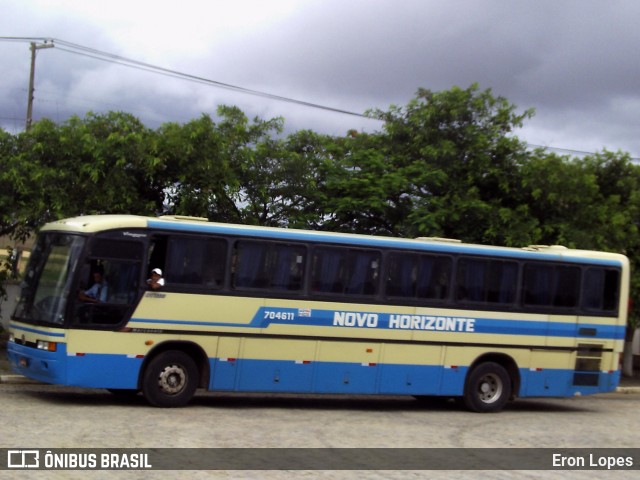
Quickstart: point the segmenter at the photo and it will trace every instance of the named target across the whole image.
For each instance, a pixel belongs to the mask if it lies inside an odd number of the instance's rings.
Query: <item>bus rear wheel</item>
[[[180,407],[186,405],[194,395],[198,385],[198,369],[193,359],[185,353],[180,351],[167,351],[160,354],[151,361],[145,370],[142,387],[143,394],[149,403],[158,407]]]
[[[464,404],[471,410],[476,412],[485,413],[497,412],[505,406],[511,395],[511,380],[508,373],[505,368],[498,364],[493,362],[487,362],[479,365],[472,370],[469,375],[466,382],[464,394]]]

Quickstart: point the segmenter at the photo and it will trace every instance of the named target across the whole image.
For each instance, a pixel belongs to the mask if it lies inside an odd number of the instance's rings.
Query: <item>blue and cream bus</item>
[[[153,406],[173,407],[186,405],[198,389],[226,392],[295,392],[319,394],[368,394],[461,397],[469,409],[480,412],[499,411],[514,397],[563,397],[612,391],[620,380],[619,359],[623,346],[628,302],[629,264],[624,255],[568,249],[560,246],[532,246],[520,249],[467,244],[445,239],[405,239],[213,223],[198,218],[103,215],[72,218],[47,224],[40,232],[25,275],[21,296],[10,323],[8,353],[12,369],[26,377],[53,384],[108,389],[115,393],[142,393]],[[96,280],[96,273],[107,293],[89,302],[85,294]],[[161,269],[165,285],[151,290],[146,283],[153,269]]]

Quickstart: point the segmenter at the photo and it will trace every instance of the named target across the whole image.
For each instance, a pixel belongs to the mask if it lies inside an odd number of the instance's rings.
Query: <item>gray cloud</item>
[[[441,90],[476,82],[524,109],[534,107],[537,114],[519,134],[528,142],[579,150],[620,149],[640,156],[639,121],[635,112],[640,99],[636,78],[640,78],[640,64],[635,57],[640,41],[640,3],[628,1],[471,1],[446,2],[411,0],[327,0],[302,3],[267,25],[235,31],[214,40],[205,29],[195,32],[202,39],[191,49],[183,44],[184,55],[176,56],[182,37],[171,38],[176,45],[163,58],[162,51],[151,53],[140,44],[125,45],[114,33],[109,20],[88,19],[75,12],[68,14],[61,10],[54,17],[38,14],[39,3],[21,2],[19,6],[0,0],[3,9],[11,13],[0,18],[0,31],[25,36],[21,23],[38,33],[231,84],[357,112],[407,102],[419,87]],[[167,121],[186,121],[203,113],[213,113],[217,104],[236,104],[250,116],[284,116],[290,129],[308,128],[340,135],[350,128],[378,128],[371,121],[239,94],[87,59],[63,52],[46,51],[38,55],[36,113],[60,120],[71,114],[84,115],[87,110],[126,110],[155,125]],[[0,99],[1,125],[12,132],[25,104],[28,69],[28,44],[0,42],[0,57],[10,74],[0,77],[0,84],[7,95]],[[204,2],[189,15],[215,18],[222,13],[214,2]]]

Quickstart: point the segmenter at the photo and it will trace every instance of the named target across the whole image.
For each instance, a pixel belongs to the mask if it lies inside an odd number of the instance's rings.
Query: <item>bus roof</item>
[[[110,230],[145,229],[150,228],[158,230],[229,235],[236,235],[277,240],[304,241],[378,248],[389,248],[417,250],[446,253],[460,253],[558,261],[584,261],[588,259],[590,262],[623,265],[627,265],[628,261],[624,255],[605,252],[571,249],[557,245],[533,245],[521,248],[493,246],[465,243],[456,240],[432,237],[422,237],[414,239],[356,234],[256,226],[210,222],[206,218],[181,216],[171,216],[149,217],[130,215],[91,215],[64,219],[46,224],[41,231],[58,231],[82,233],[95,233]]]

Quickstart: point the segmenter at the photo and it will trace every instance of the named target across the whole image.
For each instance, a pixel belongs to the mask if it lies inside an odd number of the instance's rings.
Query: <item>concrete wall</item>
[[[0,323],[4,329],[8,328],[10,318],[14,310],[16,304],[19,297],[20,292],[20,288],[18,284],[10,284],[6,286],[8,296],[8,299],[0,302]]]

